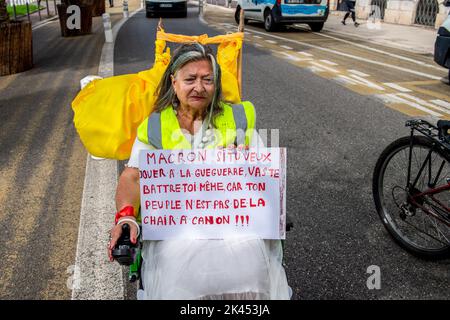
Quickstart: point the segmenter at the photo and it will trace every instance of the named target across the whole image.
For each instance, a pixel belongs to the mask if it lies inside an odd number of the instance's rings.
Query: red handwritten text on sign
[[[285,187],[285,149],[268,148],[264,149],[242,151],[236,150],[165,150],[140,151],[140,164],[141,211],[143,230],[144,240],[160,240],[178,238],[214,239],[241,236],[270,239],[284,239]]]

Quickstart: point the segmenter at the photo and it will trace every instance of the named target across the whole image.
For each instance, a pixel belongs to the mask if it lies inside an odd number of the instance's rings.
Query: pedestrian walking
[[[354,23],[354,26],[358,28],[359,24],[360,23],[356,22],[355,9],[356,1],[354,0],[344,0],[343,5],[345,9],[344,11],[347,11],[342,21],[340,22],[344,25],[346,25],[346,20],[351,14],[351,17]]]

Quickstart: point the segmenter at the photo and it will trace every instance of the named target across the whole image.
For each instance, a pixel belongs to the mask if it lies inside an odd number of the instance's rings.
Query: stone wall
[[[397,24],[408,25],[413,25],[415,22],[417,6],[418,6],[419,0],[388,0],[387,5],[384,16],[384,22]],[[356,14],[358,19],[366,20],[374,9],[371,4],[371,0],[357,0],[356,5]],[[438,0],[440,4],[439,5],[439,12],[436,18],[435,28],[437,29],[447,17],[449,13],[450,9],[449,7],[444,7],[440,0]]]

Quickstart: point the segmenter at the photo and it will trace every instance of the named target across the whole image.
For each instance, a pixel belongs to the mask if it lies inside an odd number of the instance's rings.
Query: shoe
[[[360,24],[356,22],[354,24],[355,27],[358,27]]]
[[[346,25],[345,21],[343,20],[340,22],[344,25]]]

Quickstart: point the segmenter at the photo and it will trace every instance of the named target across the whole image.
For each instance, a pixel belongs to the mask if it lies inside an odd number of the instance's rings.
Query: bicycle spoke
[[[430,184],[445,185],[449,170],[448,162],[444,159],[435,151],[430,152],[430,148],[419,145],[414,145],[412,150],[410,159],[409,146],[405,145],[391,156],[384,170],[382,185],[380,192],[384,209],[389,215],[389,222],[402,237],[415,246],[421,248],[429,248],[436,250],[444,246],[450,246],[450,228],[437,219],[420,208],[409,203],[406,186],[416,180],[415,188],[410,190],[414,194],[422,193],[430,188]],[[438,215],[442,216],[437,205],[427,194],[416,199],[421,202],[425,209]],[[433,195],[442,203],[447,203],[450,192]],[[411,181],[407,182],[407,162],[411,160]],[[400,206],[407,206],[403,210]],[[409,207],[405,213],[402,211]]]

